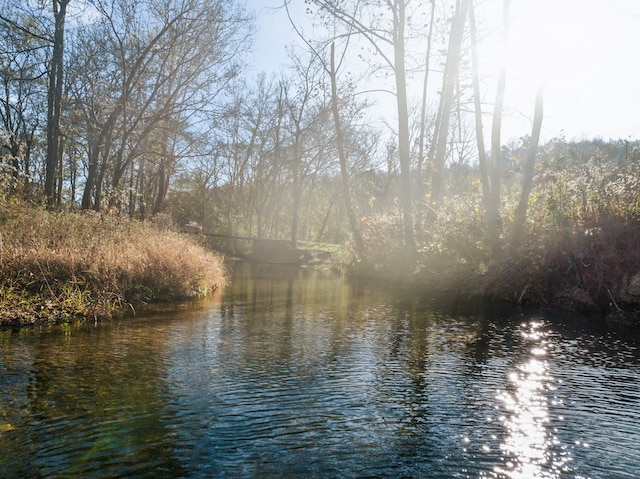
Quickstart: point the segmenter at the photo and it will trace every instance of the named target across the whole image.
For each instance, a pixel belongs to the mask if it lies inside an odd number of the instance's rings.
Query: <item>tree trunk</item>
[[[145,193],[145,158],[141,156],[138,171],[138,176],[139,182],[138,187],[139,203],[140,201],[139,211],[139,215],[141,220],[146,220],[146,201],[144,193]]]
[[[413,231],[412,196],[409,125],[408,115],[405,61],[405,3],[401,1],[397,3],[397,8],[394,12],[394,60],[396,87],[396,94],[398,113],[398,140],[400,167],[400,182],[401,186],[400,199],[403,215],[403,219],[405,246],[405,254],[410,265],[416,260],[416,246]]]
[[[168,187],[167,160],[167,150],[166,145],[163,145],[163,153],[160,162],[158,176],[158,181],[157,192],[154,204],[153,211],[153,215],[160,213],[162,210],[163,203],[165,198]]]
[[[483,204],[488,225],[488,212],[490,208],[490,185],[489,181],[486,148],[485,148],[483,127],[481,97],[479,79],[479,70],[477,54],[477,40],[474,7],[472,6],[469,11],[471,47],[472,80],[474,100],[476,136],[478,151],[479,167],[483,197]]]
[[[160,161],[158,167],[158,173],[157,188],[153,204],[152,215],[156,215],[161,212],[167,188],[168,178],[167,170],[168,164],[168,158],[170,147],[168,144],[169,140],[168,138],[161,139]]]
[[[53,0],[53,8],[55,28],[52,55],[48,75],[47,110],[47,152],[45,164],[45,179],[44,192],[46,200],[48,206],[52,207],[56,199],[55,190],[56,168],[61,163],[60,126],[62,107],[63,81],[64,53],[64,33],[66,10],[69,0]]]
[[[501,135],[502,113],[503,106],[506,87],[506,46],[508,38],[509,22],[509,14],[510,0],[505,0],[503,8],[503,21],[501,39],[502,52],[501,59],[501,64],[497,87],[496,100],[494,106],[491,141],[491,158],[490,185],[491,185],[489,202],[487,213],[489,240],[493,254],[496,255],[499,249],[500,236],[502,229],[502,222],[500,217],[501,197],[501,183],[502,169],[501,146]]]
[[[433,29],[435,17],[435,0],[431,0],[432,7],[429,31],[427,39],[427,49],[425,57],[425,72],[423,82],[420,117],[419,151],[418,154],[418,169],[421,174],[425,158],[424,157],[425,138],[426,132],[426,118],[427,96],[428,80],[430,71],[430,66],[431,46],[433,33]]]
[[[439,122],[436,126],[437,133],[433,134],[437,138],[435,151],[432,162],[432,183],[430,199],[429,219],[433,221],[436,217],[436,213],[442,202],[444,193],[444,173],[447,145],[447,140],[454,97],[454,92],[458,70],[463,36],[468,7],[470,0],[462,0],[460,6],[452,24],[444,75],[440,110],[439,115]]]
[[[352,205],[347,161],[347,157],[344,146],[344,134],[341,123],[339,111],[337,88],[335,60],[335,43],[331,43],[331,50],[330,74],[331,86],[331,103],[332,111],[336,132],[336,141],[339,159],[341,175],[341,189],[351,231],[353,235],[356,252],[356,254],[360,260],[366,260],[366,254],[363,239],[360,231],[357,218]]]
[[[61,134],[58,140],[59,150],[56,156],[57,156],[59,162],[56,171],[56,177],[57,187],[54,192],[55,196],[55,204],[59,207],[62,203],[63,180],[64,172],[64,167],[63,158],[62,154],[64,146],[64,139]]]
[[[517,246],[523,239],[525,235],[525,222],[529,199],[530,194],[532,190],[535,165],[543,117],[543,99],[544,91],[542,86],[538,91],[536,97],[534,119],[531,138],[527,153],[522,182],[522,192],[515,216],[512,235],[512,243]]]
[[[423,173],[425,161],[426,114],[428,81],[430,70],[430,66],[431,46],[433,34],[433,28],[435,21],[435,0],[431,0],[431,16],[428,36],[427,39],[427,49],[425,57],[425,72],[423,80],[422,98],[420,114],[420,124],[419,143],[418,162],[417,166],[419,181],[417,195],[421,203],[426,199],[426,178],[423,177]],[[423,230],[421,225],[424,212],[424,208],[419,208],[416,212],[417,232],[420,236]]]
[[[292,200],[291,237],[291,248],[297,248],[297,232],[299,219],[300,193],[301,188],[300,183],[299,173],[300,159],[298,158],[299,152],[299,146],[300,142],[298,125],[297,128],[294,142],[292,164],[293,185]]]

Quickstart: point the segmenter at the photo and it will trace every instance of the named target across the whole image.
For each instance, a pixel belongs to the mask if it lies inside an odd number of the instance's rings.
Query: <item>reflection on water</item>
[[[232,284],[221,298],[175,307],[161,314],[102,325],[0,332],[0,427],[0,477],[272,477],[577,478],[635,477],[640,468],[640,427],[635,423],[640,404],[640,362],[637,330],[598,323],[572,322],[570,317],[548,318],[515,312],[456,310],[454,304],[350,285],[324,272],[239,264]]]
[[[567,457],[553,451],[562,445],[549,429],[549,395],[555,391],[547,360],[546,339],[548,335],[541,321],[531,321],[521,326],[521,335],[529,349],[530,357],[525,357],[524,361],[513,371],[508,374],[509,387],[497,396],[509,415],[500,418],[504,424],[507,435],[501,447],[506,461],[504,467],[496,467],[496,472],[512,478],[526,479],[559,477],[562,472],[568,472]]]

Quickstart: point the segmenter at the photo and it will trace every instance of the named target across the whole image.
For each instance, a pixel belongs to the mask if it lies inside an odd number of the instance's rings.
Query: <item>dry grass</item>
[[[225,276],[221,258],[207,251],[187,237],[153,225],[129,220],[121,217],[94,213],[50,213],[41,208],[0,199],[0,323],[22,323],[44,321],[65,321],[84,318],[109,316],[132,304],[144,302],[170,301],[209,294],[222,286]]]

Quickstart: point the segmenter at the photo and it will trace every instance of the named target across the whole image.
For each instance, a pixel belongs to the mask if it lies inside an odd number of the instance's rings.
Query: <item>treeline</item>
[[[43,200],[48,206],[115,211],[141,219],[171,208],[182,221],[192,220],[216,230],[252,235],[338,241],[353,237],[359,257],[365,257],[360,221],[374,197],[386,197],[393,214],[401,212],[404,249],[415,260],[414,215],[419,222],[425,203],[434,212],[442,202],[445,165],[473,161],[474,140],[468,113],[474,97],[478,101],[480,92],[471,89],[470,81],[478,67],[473,51],[476,39],[473,5],[469,0],[433,2],[428,6],[397,1],[390,11],[384,2],[310,2],[308,16],[317,26],[315,37],[303,37],[279,75],[248,77],[244,54],[250,51],[254,19],[237,3],[229,0],[64,0],[15,2],[0,0],[1,70],[0,123],[2,188],[12,194]],[[364,84],[374,76],[398,100],[382,125],[373,123]],[[419,98],[410,98],[407,87],[412,80],[422,85]],[[397,203],[388,194],[392,180],[400,181]],[[365,79],[354,74],[366,71]]]
[[[508,43],[509,0],[499,10],[471,0],[412,2],[310,0],[306,17],[315,28],[303,28],[289,15],[301,39],[278,74],[252,74],[245,62],[252,47],[253,17],[232,0],[54,0],[50,2],[1,0],[0,186],[4,194],[38,200],[51,208],[86,209],[115,212],[142,220],[166,211],[180,223],[219,233],[333,243],[348,243],[354,264],[368,264],[381,271],[402,265],[404,271],[430,271],[445,257],[448,270],[463,264],[482,274],[503,258],[559,228],[581,231],[602,227],[608,221],[627,226],[637,221],[638,141],[568,141],[556,138],[539,146],[543,112],[543,89],[531,101],[531,134],[506,143],[501,133],[506,74],[503,52],[490,52],[497,69],[488,75],[483,64],[490,37]],[[393,102],[382,122],[375,119],[373,103],[390,93]],[[496,28],[485,27],[497,15]]]
[[[113,208],[132,216],[145,217],[161,211],[173,177],[190,159],[210,155],[216,140],[211,135],[213,125],[228,113],[225,107],[229,86],[238,78],[243,54],[249,47],[252,19],[238,6],[229,1],[171,0],[80,1],[66,0],[13,2],[2,0],[0,22],[2,97],[0,101],[3,188],[27,197],[40,196],[51,206],[101,210]]]

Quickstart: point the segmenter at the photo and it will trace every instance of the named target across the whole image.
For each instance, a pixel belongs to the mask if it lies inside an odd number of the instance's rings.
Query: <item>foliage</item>
[[[522,304],[528,303],[562,309],[574,309],[588,311],[612,311],[627,306],[633,309],[640,303],[640,297],[630,293],[629,288],[633,279],[640,270],[640,223],[628,224],[620,219],[610,218],[599,227],[587,229],[563,229],[532,236],[527,244],[508,254],[497,263],[484,278],[484,294],[493,298],[504,299]]]
[[[586,227],[597,226],[611,218],[618,218],[628,222],[640,220],[640,192],[638,188],[640,179],[640,165],[636,163],[617,164],[605,156],[599,150],[583,164],[563,165],[561,160],[554,156],[550,158],[539,175],[536,196],[532,201],[531,213],[533,218],[547,226],[560,226],[569,222]]]
[[[362,233],[365,249],[365,255],[370,263],[383,274],[391,274],[399,258],[401,258],[403,253],[402,243],[402,225],[400,216],[387,213],[380,213],[368,216],[361,222]]]
[[[0,0],[0,43],[3,53],[0,75],[0,182],[2,229],[3,301],[22,304],[26,295],[46,305],[49,298],[66,298],[42,309],[62,317],[71,302],[80,315],[90,314],[92,305],[177,298],[203,292],[209,282],[202,253],[170,230],[167,213],[180,227],[225,235],[343,243],[362,234],[364,254],[342,257],[343,263],[359,273],[469,289],[475,295],[491,290],[523,301],[547,298],[554,287],[575,292],[570,276],[580,276],[580,288],[594,304],[622,300],[624,277],[635,276],[633,249],[622,245],[640,221],[640,143],[627,141],[553,139],[541,148],[535,163],[527,157],[531,137],[501,146],[499,134],[492,137],[490,153],[483,147],[481,69],[475,48],[487,38],[477,38],[474,2],[444,2],[427,10],[418,2],[354,2],[319,0],[306,2],[318,28],[304,43],[304,49],[290,49],[289,67],[274,77],[240,75],[253,23],[240,2],[221,0],[184,0],[80,2],[72,8],[87,8],[67,24],[63,62],[52,63],[53,16],[44,3]],[[62,142],[57,147],[45,133],[52,116],[43,112],[51,88],[46,79],[57,67],[64,69],[61,123]],[[392,92],[397,103],[381,123],[368,115],[371,90]],[[51,213],[16,202],[16,198],[41,199],[46,185],[49,207],[94,210],[100,214]],[[421,99],[409,99],[406,86],[416,80],[424,81]],[[124,220],[119,214],[143,220],[155,216],[158,228]],[[328,45],[338,46],[338,64],[329,71]],[[564,280],[555,275],[553,262],[567,266]],[[502,111],[497,100],[492,124],[498,126]],[[629,254],[629,267],[623,268],[616,254]],[[443,85],[432,99],[434,79]],[[526,285],[513,277],[525,271]],[[367,70],[361,79],[354,73],[360,66]]]
[[[165,301],[205,295],[220,288],[224,281],[224,272],[220,258],[206,251],[185,236],[172,232],[166,219],[157,218],[158,225],[125,219],[116,215],[92,213],[48,212],[42,208],[4,199],[0,203],[0,261],[3,267],[0,282],[1,322],[28,322],[36,319],[59,321],[96,316],[108,316],[131,304],[153,301]]]
[[[50,40],[63,29],[54,27],[51,5],[40,2],[17,2],[0,0],[0,45],[4,54],[0,70],[0,83],[3,93],[0,99],[0,166],[11,165],[25,180],[25,190],[39,197],[46,188],[49,201],[59,206],[79,203],[85,209],[116,208],[141,218],[161,211],[171,179],[182,164],[206,149],[204,123],[211,124],[220,111],[217,98],[237,77],[248,42],[253,20],[237,2],[183,0],[95,2],[54,1],[54,9],[68,3],[73,15],[64,27],[64,46],[57,35],[55,45]],[[56,112],[44,113],[48,98],[56,100]],[[61,143],[53,137],[53,129],[63,137]],[[56,80],[55,96],[48,78]],[[56,128],[50,128],[56,116]]]
[[[570,144],[554,141],[549,143],[537,176],[537,182],[530,199],[527,241],[521,245],[504,244],[504,253],[487,278],[487,290],[490,295],[523,302],[591,310],[617,309],[626,304],[633,305],[640,302],[640,298],[629,294],[628,289],[632,279],[640,270],[640,200],[639,196],[640,166],[637,160],[628,156],[616,157],[615,141],[608,144],[582,142]]]
[[[489,243],[478,172],[470,168],[467,175],[450,179],[443,206],[433,220],[426,220],[416,228],[419,239],[420,255],[417,270],[411,278],[423,288],[458,289],[470,296],[479,295],[523,303],[530,303],[554,307],[593,310],[610,310],[640,304],[640,298],[630,293],[631,284],[640,270],[640,158],[622,155],[616,144],[584,141],[571,143],[552,139],[541,152],[529,205],[525,237],[522,243],[511,242],[515,208],[519,200],[522,169],[519,157],[526,151],[526,143],[505,153],[499,251],[494,252]],[[399,215],[381,212],[366,217],[363,224],[369,256],[373,263],[372,273],[390,278],[395,264],[401,259]]]

